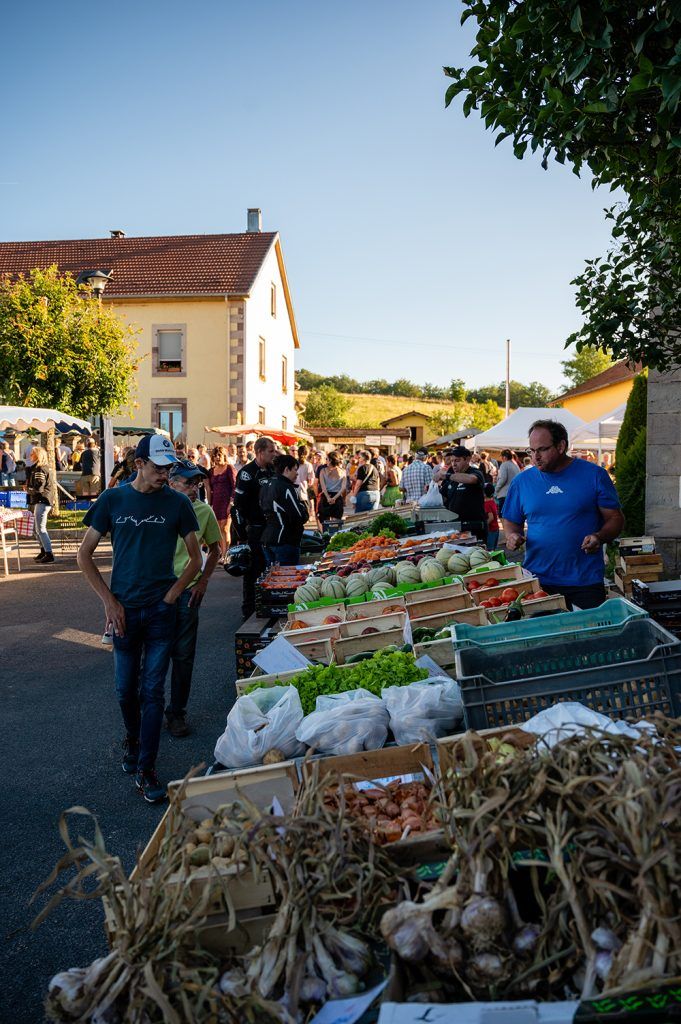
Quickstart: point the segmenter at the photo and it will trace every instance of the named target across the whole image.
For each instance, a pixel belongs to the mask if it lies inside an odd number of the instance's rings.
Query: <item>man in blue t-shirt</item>
[[[507,550],[518,550],[525,542],[522,524],[527,523],[527,547],[523,565],[536,575],[547,592],[564,594],[568,607],[592,608],[602,604],[606,597],[603,579],[604,572],[602,545],[613,540],[621,533],[624,522],[618,497],[608,473],[595,464],[567,456],[569,443],[566,429],[561,423],[551,420],[537,420],[529,429],[529,449],[535,465],[516,476],[511,482],[503,508],[503,521]]]
[[[135,452],[136,475],[132,483],[105,490],[86,514],[84,521],[89,528],[78,553],[78,565],[104,604],[107,626],[113,629],[115,684],[126,730],[122,768],[128,774],[134,774],[136,786],[151,804],[165,799],[166,789],[159,782],[155,770],[164,710],[164,685],[176,628],[176,602],[200,570],[202,560],[196,533],[199,526],[189,498],[167,486],[169,468],[178,461],[169,440],[157,434],[144,437]],[[92,557],[101,538],[110,533],[114,557],[109,588],[104,581]],[[178,536],[184,540],[190,560],[178,579],[173,572],[173,564]]]

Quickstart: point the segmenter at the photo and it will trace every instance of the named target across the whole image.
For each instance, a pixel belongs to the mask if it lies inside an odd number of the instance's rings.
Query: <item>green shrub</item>
[[[617,443],[615,463],[618,468],[621,458],[634,442],[641,428],[646,427],[647,419],[647,376],[645,372],[635,376],[633,387],[628,399],[624,416]]]
[[[646,474],[646,445],[647,431],[645,426],[640,428],[629,448],[619,457],[616,465],[617,487],[625,520],[625,535],[638,536],[645,534],[645,496]]]

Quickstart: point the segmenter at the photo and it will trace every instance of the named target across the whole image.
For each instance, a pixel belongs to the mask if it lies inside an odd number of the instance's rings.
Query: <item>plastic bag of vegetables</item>
[[[319,696],[316,701],[316,710],[306,717],[296,731],[296,738],[321,753],[334,755],[341,754],[353,754],[361,751],[381,748],[387,740],[389,715],[383,700],[366,690],[360,688],[339,693]]]
[[[443,676],[415,682],[403,687],[388,687],[382,690],[382,696],[389,713],[389,724],[398,745],[429,741],[452,733],[463,719],[463,706],[459,684],[454,680]]]
[[[225,731],[218,739],[215,748],[215,759],[227,767],[245,767],[262,763],[264,758],[272,751],[276,752],[276,760],[282,760],[302,754],[304,749],[296,738],[296,730],[304,718],[298,690],[292,686],[261,687],[238,698],[228,715]]]

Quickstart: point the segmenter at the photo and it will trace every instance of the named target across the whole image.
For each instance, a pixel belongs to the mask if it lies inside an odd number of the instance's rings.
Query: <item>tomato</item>
[[[543,598],[549,597],[550,595],[546,592],[544,590],[540,590],[534,593],[534,599]]]
[[[467,583],[467,589],[470,593],[475,590],[481,589],[481,584],[474,580]]]
[[[480,603],[480,607],[486,608],[490,608],[494,607],[493,601],[491,600],[485,600]]]
[[[515,588],[511,587],[506,587],[501,594],[501,598],[504,603],[509,603],[516,600],[519,596],[519,592]]]
[[[497,578],[492,577],[487,579],[485,583],[485,587],[489,587],[498,586],[499,582]]]
[[[501,607],[504,602],[498,597],[489,598],[489,602],[492,607]]]

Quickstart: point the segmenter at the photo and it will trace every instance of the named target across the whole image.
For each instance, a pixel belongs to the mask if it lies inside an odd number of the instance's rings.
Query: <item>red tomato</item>
[[[489,602],[492,607],[501,607],[504,602],[498,597],[490,598]]]
[[[509,603],[518,599],[519,593],[515,588],[511,587],[506,587],[501,594],[501,598],[504,603]]]
[[[535,592],[533,596],[534,596],[534,599],[543,598],[550,596],[548,593],[543,590],[538,590],[540,591]]]
[[[499,582],[496,578],[492,577],[486,580],[485,585],[487,587],[499,586]]]
[[[493,601],[491,600],[485,600],[480,603],[480,607],[486,608],[490,608],[494,607]]]
[[[467,585],[467,591],[471,592],[478,589],[481,589],[481,584],[476,581],[472,580]]]

